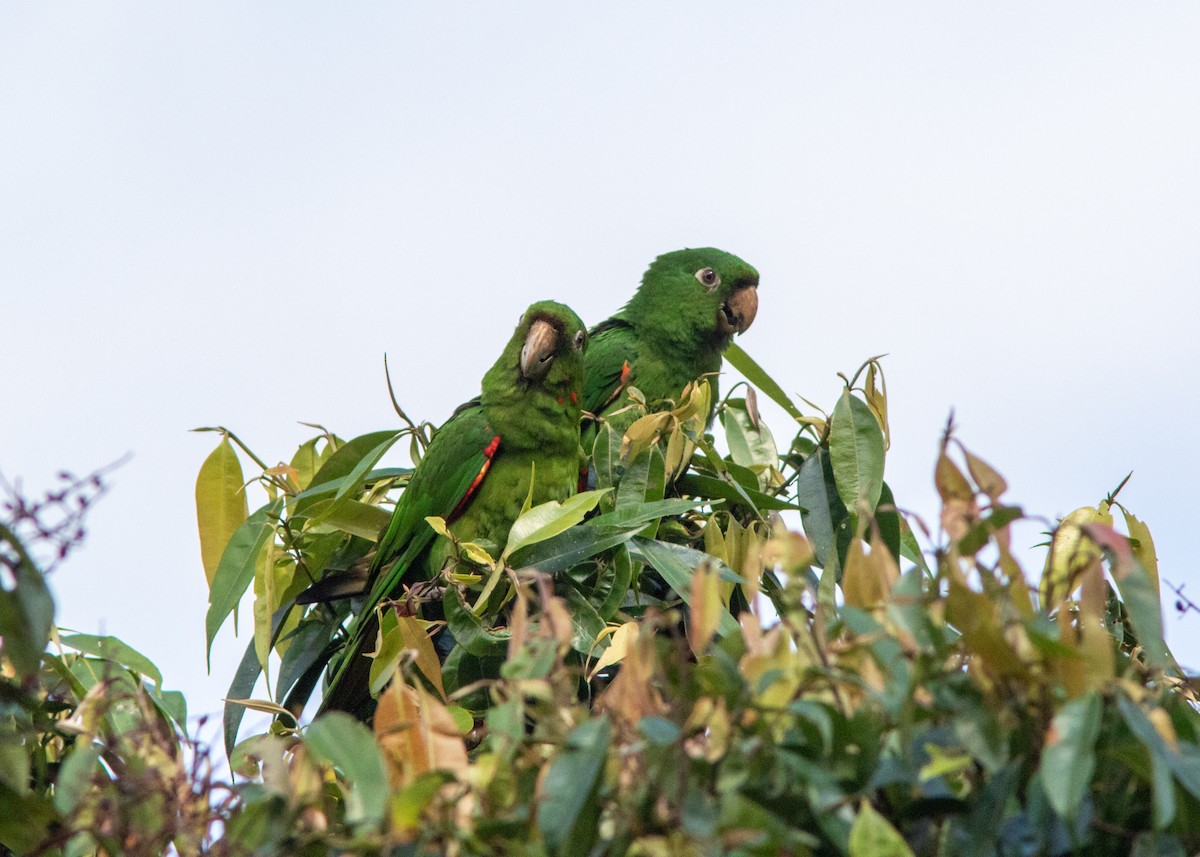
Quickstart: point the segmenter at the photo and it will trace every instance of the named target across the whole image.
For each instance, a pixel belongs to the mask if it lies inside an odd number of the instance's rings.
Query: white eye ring
[[[583,346],[585,341],[585,332],[581,330],[577,332],[574,341],[574,346],[576,350],[580,350]]]
[[[709,266],[696,272],[695,276],[698,281],[711,291],[721,284],[720,276]]]

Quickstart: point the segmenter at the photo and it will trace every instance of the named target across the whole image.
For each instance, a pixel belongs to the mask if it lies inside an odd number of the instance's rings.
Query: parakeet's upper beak
[[[745,332],[752,324],[757,312],[758,306],[757,285],[748,285],[736,290],[721,307],[718,312],[717,323],[719,332],[725,335]]]
[[[558,331],[553,325],[546,321],[539,319],[534,321],[526,335],[520,358],[520,370],[522,377],[528,380],[538,380],[545,376],[549,369],[558,346]]]

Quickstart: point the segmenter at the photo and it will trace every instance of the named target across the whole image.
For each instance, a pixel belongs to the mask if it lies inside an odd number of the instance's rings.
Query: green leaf
[[[211,671],[211,647],[216,635],[224,621],[235,608],[242,595],[253,580],[257,561],[259,556],[274,533],[274,526],[283,504],[282,499],[256,510],[240,527],[229,541],[216,572],[209,593],[209,606],[206,617],[206,660]]]
[[[443,607],[448,627],[457,645],[470,654],[479,657],[502,655],[511,636],[510,630],[494,631],[487,625],[482,617],[473,613],[469,605],[463,604],[462,595],[456,587],[448,587],[443,599]]]
[[[588,526],[597,528],[606,527],[624,528],[643,525],[667,516],[676,516],[704,504],[704,500],[692,500],[680,498],[663,499],[630,506],[600,515],[588,521]]]
[[[721,580],[743,582],[743,578],[707,554],[685,547],[642,537],[637,537],[631,541],[631,549],[638,554],[636,558],[652,566],[682,599],[686,603],[690,605],[692,600],[691,585],[696,566],[703,562],[717,563]],[[721,635],[737,634],[739,626],[729,611],[722,606],[717,628]]]
[[[836,405],[831,419],[829,442],[832,467],[839,496],[848,510],[854,511],[864,504],[873,514],[881,493],[884,469],[884,439],[879,423],[868,405],[846,389]]]
[[[161,690],[162,678],[160,670],[145,656],[116,637],[110,636],[96,636],[84,634],[71,634],[60,638],[63,645],[88,654],[104,658],[126,667],[152,681],[157,688]]]
[[[658,444],[652,444],[640,453],[627,464],[618,484],[615,508],[621,510],[639,506],[648,501],[662,500],[665,493],[665,463],[663,454]]]
[[[803,415],[777,383],[736,343],[731,343],[724,352],[725,360],[759,390],[764,393],[796,420],[803,420]]]
[[[531,567],[548,574],[560,572],[613,547],[628,541],[640,531],[642,525],[630,525],[627,529],[596,528],[589,523],[573,527],[547,540],[523,549],[513,554],[508,560],[514,568]]]
[[[346,478],[354,472],[364,457],[369,455],[386,443],[385,450],[395,441],[397,433],[393,430],[383,430],[359,436],[341,445],[320,468],[312,479],[312,487],[293,498],[295,505],[293,515],[298,516],[307,512],[313,498],[330,492],[337,493],[346,485]]]
[[[800,507],[781,498],[713,477],[689,472],[676,481],[677,490],[683,494],[710,500],[714,499],[725,500],[732,504],[747,505],[758,511],[773,510],[796,510]]]
[[[779,458],[777,448],[773,437],[767,425],[760,421],[757,429],[753,424],[743,399],[731,399],[726,401],[725,405],[721,412],[721,419],[731,457],[737,464],[747,467],[779,467]]]
[[[56,820],[54,809],[49,799],[38,794],[21,794],[0,782],[0,844],[17,854],[31,854],[48,838],[50,825]]]
[[[304,743],[311,753],[340,770],[348,785],[345,794],[347,823],[353,827],[378,827],[384,819],[389,791],[386,768],[373,735],[367,727],[352,717],[342,712],[331,712],[315,720],[304,733]]]
[[[282,700],[286,697],[299,678],[307,672],[309,668],[319,660],[329,641],[332,629],[324,622],[316,619],[303,619],[288,638],[289,644],[281,659],[276,686],[276,697]],[[253,687],[245,689],[241,696],[248,696],[252,691]]]
[[[841,574],[836,547],[837,528],[847,516],[847,512],[833,485],[831,460],[829,452],[821,446],[803,462],[796,486],[796,498],[802,510],[801,517],[804,530],[812,544],[818,562],[825,571],[832,572],[832,579],[836,580]]]
[[[227,434],[202,464],[197,477],[195,495],[202,563],[208,583],[211,586],[225,548],[234,533],[247,518],[248,510],[242,467]]]
[[[851,828],[849,838],[849,857],[913,857],[913,853],[901,835],[886,818],[877,812],[866,799],[862,799],[858,813]]]
[[[583,521],[587,514],[597,506],[601,497],[611,489],[602,489],[577,494],[561,502],[551,501],[538,505],[516,519],[509,533],[507,544],[501,558],[505,559],[523,548],[546,540]]]
[[[24,678],[37,672],[50,637],[54,614],[54,602],[41,572],[26,552],[22,542],[5,526],[0,523],[0,545],[7,545],[9,549],[2,552],[15,554],[16,562],[5,562],[15,580],[15,586],[11,590],[0,584],[0,652],[9,659],[18,676]]]
[[[366,475],[375,465],[391,446],[403,436],[403,432],[396,432],[381,441],[369,450],[350,470],[342,479],[342,483],[335,495],[335,500],[340,500],[359,490],[363,485]]]
[[[262,670],[257,655],[255,642],[253,638],[249,643],[236,671],[226,694],[223,716],[224,737],[227,756],[232,753],[237,743],[237,733],[246,708],[228,700],[245,699],[251,697]],[[272,644],[292,608],[291,603],[278,608],[272,618]]]
[[[537,818],[537,824],[550,854],[586,854],[591,843],[578,836],[577,824],[589,800],[593,800],[607,756],[611,739],[611,724],[605,716],[583,722],[570,733],[565,744],[551,762],[541,784]],[[594,840],[597,831],[592,830],[589,837]]]
[[[321,532],[328,527],[374,541],[378,540],[382,531],[388,524],[392,515],[381,507],[351,499],[337,500],[318,500],[308,507],[307,513],[321,522],[319,527],[313,527],[312,531]]]
[[[1047,800],[1058,815],[1068,821],[1073,820],[1090,786],[1096,763],[1095,745],[1099,735],[1102,706],[1101,699],[1094,692],[1068,702],[1053,717],[1039,768]]]
[[[73,812],[89,788],[101,754],[101,747],[80,738],[61,765],[55,785],[54,806],[61,815],[68,816]]]
[[[572,646],[575,650],[585,655],[595,650],[595,641],[607,628],[605,621],[575,582],[568,578],[564,580],[563,594],[568,605],[573,627]]]

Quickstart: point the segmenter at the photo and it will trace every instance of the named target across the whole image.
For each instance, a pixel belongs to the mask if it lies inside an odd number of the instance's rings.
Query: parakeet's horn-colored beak
[[[736,290],[721,307],[717,318],[719,331],[724,334],[743,333],[751,326],[757,313],[758,306],[757,285],[749,285]]]
[[[526,335],[520,358],[520,373],[527,380],[539,380],[547,374],[554,357],[558,343],[558,331],[553,325],[546,321],[539,319],[534,321]]]

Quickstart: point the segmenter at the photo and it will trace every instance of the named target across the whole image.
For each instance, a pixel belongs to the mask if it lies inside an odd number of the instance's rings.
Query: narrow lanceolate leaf
[[[831,420],[829,444],[835,482],[839,495],[848,510],[855,511],[864,504],[872,513],[878,502],[882,488],[884,468],[884,438],[878,421],[867,404],[846,390],[835,407]]]
[[[377,827],[382,823],[388,800],[388,780],[385,765],[374,737],[368,728],[347,714],[340,712],[331,712],[319,718],[309,726],[304,736],[305,746],[315,755],[338,769],[347,783],[345,794],[347,823],[353,827]]]
[[[211,586],[225,548],[233,534],[247,518],[248,510],[241,466],[236,453],[227,436],[221,442],[205,460],[197,476],[195,495],[202,562],[208,583]]]
[[[795,419],[803,421],[804,417],[780,386],[743,350],[737,344],[731,343],[724,353],[725,359],[752,384],[774,401]]]
[[[1054,717],[1047,733],[1040,771],[1048,802],[1058,815],[1067,820],[1072,820],[1078,811],[1083,798],[1090,786],[1096,763],[1095,745],[1100,729],[1102,702],[1097,694],[1089,694],[1065,704]]]
[[[235,531],[222,556],[210,588],[209,608],[206,617],[206,659],[210,657],[212,643],[223,622],[235,608],[242,595],[253,580],[258,559],[274,532],[274,523],[279,514],[283,501],[279,500],[257,510]]]

